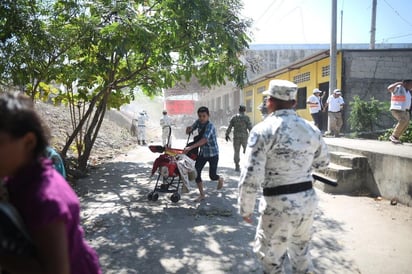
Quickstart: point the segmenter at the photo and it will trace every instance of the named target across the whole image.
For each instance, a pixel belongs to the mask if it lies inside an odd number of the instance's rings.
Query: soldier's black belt
[[[291,194],[305,191],[311,189],[312,189],[312,184],[311,180],[306,182],[298,183],[294,184],[284,185],[279,186],[270,188],[264,188],[263,191],[263,195],[266,196],[274,196],[287,194]]]

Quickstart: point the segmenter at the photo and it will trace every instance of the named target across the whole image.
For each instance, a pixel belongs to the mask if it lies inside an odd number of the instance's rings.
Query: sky
[[[331,28],[332,0],[243,0],[244,6],[242,15],[253,20],[252,31],[252,44],[307,44],[330,43],[331,39]],[[412,43],[412,0],[377,0],[375,44],[402,43]],[[337,43],[370,43],[372,9],[372,0],[337,0]]]

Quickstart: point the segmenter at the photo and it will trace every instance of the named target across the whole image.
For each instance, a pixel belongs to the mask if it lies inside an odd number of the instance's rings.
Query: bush
[[[351,130],[354,130],[356,136],[356,132],[373,132],[379,120],[383,113],[388,112],[389,106],[385,103],[377,100],[372,97],[370,101],[365,101],[361,100],[359,96],[354,96],[353,100],[354,101],[350,102],[351,110],[348,121],[350,126]]]
[[[410,122],[408,127],[406,131],[404,132],[400,138],[400,140],[401,142],[412,143],[412,123]],[[383,135],[379,136],[378,140],[385,141],[389,140],[389,137],[392,135],[394,128],[386,130],[386,131]]]

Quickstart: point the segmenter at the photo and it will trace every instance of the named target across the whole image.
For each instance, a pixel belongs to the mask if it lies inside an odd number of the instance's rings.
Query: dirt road
[[[172,203],[169,198],[170,194],[161,193],[158,202],[147,201],[147,194],[154,188],[154,183],[148,181],[153,162],[159,154],[154,154],[146,147],[139,147],[119,157],[92,170],[90,176],[77,182],[76,190],[81,199],[83,224],[86,231],[86,237],[97,250],[104,273],[122,274],[143,273],[261,273],[261,269],[251,249],[251,242],[254,238],[255,226],[244,223],[238,215],[236,206],[238,173],[234,171],[232,160],[233,154],[231,144],[219,139],[220,153],[219,172],[227,179],[222,190],[216,191],[216,183],[204,181],[208,199],[200,204],[192,202],[197,195],[197,191],[194,187],[191,192],[183,195],[178,203]],[[312,252],[318,273],[406,273],[411,273],[412,265],[412,209],[401,205],[391,206],[388,201],[378,201],[365,197],[334,196],[318,191],[320,199],[319,209],[316,219]],[[182,139],[174,143],[177,148],[182,148],[185,143]],[[208,177],[205,169],[204,180]]]

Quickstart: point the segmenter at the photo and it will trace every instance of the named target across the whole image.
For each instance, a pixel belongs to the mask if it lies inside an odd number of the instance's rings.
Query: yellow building
[[[257,107],[263,102],[262,92],[268,88],[270,80],[277,79],[282,79],[291,81],[298,85],[297,104],[296,110],[298,115],[308,120],[313,121],[306,103],[307,99],[312,93],[313,89],[318,88],[325,93],[322,101],[326,101],[329,91],[329,74],[330,70],[329,66],[330,62],[329,53],[329,49],[318,53],[282,68],[275,70],[251,80],[243,89],[243,99],[246,106],[246,114],[250,117],[253,124],[259,123],[262,119],[261,113]],[[337,88],[341,88],[342,60],[342,55],[340,51],[337,56]]]

